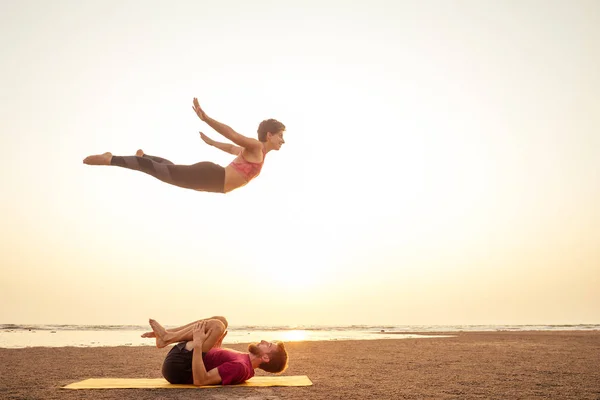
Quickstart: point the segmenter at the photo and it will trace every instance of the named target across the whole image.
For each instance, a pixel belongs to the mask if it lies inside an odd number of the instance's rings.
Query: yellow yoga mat
[[[64,386],[62,389],[126,389],[130,388],[137,389],[150,389],[154,388],[161,389],[207,388],[212,388],[225,387],[221,385],[198,386],[183,384],[170,384],[164,378],[150,379],[107,378],[92,378]],[[306,376],[255,376],[244,383],[230,386],[266,387],[277,386],[311,386],[313,382]]]

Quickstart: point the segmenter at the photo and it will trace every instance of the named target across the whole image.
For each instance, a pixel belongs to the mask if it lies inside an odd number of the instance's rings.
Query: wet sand
[[[135,347],[55,348],[0,349],[0,399],[204,399],[291,399],[298,400],[321,399],[487,399],[491,398],[514,399],[546,398],[551,399],[600,399],[600,331],[566,331],[562,332],[477,332],[449,333],[457,336],[450,338],[413,339],[361,341],[291,342],[286,344],[290,357],[290,365],[285,375],[308,375],[314,385],[310,387],[257,388],[229,387],[214,389],[152,389],[66,390],[59,387],[84,379],[96,377],[159,378],[162,361],[170,348]],[[246,345],[230,345],[233,349],[244,350]],[[257,375],[267,374],[257,369]]]

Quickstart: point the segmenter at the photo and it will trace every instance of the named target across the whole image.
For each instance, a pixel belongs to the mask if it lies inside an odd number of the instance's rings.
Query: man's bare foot
[[[104,152],[106,153],[96,155],[92,155],[85,158],[83,161],[84,164],[93,165],[109,165],[111,164],[112,154],[109,152]]]
[[[138,157],[143,157],[144,155],[144,153],[142,149],[139,149],[137,150],[135,155]]]
[[[168,344],[167,342],[168,338],[167,337],[168,333],[165,328],[156,321],[152,319],[149,319],[149,323],[155,335],[156,341],[156,345],[158,348],[162,348],[166,346]]]
[[[146,332],[141,335],[142,338],[155,338],[156,336],[154,332]]]

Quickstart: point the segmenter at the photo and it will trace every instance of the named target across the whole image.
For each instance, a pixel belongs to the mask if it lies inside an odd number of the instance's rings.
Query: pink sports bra
[[[244,177],[247,182],[259,175],[265,160],[266,153],[263,148],[263,161],[259,163],[250,162],[245,159],[241,153],[229,164]]]

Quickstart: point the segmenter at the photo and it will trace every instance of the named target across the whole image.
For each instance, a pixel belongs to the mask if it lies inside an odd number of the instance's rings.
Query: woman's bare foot
[[[135,155],[138,157],[143,157],[144,155],[144,153],[142,149],[139,149],[137,150]]]
[[[155,338],[156,336],[154,332],[146,332],[141,335],[142,338]]]
[[[111,164],[112,154],[109,152],[104,152],[106,153],[96,155],[92,155],[85,158],[83,161],[84,164],[93,165],[109,165]]]
[[[168,337],[167,339],[168,333],[165,328],[156,321],[152,319],[149,319],[149,323],[155,335],[156,341],[156,345],[158,348],[162,348],[166,346],[168,343]]]

